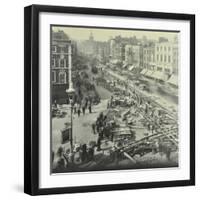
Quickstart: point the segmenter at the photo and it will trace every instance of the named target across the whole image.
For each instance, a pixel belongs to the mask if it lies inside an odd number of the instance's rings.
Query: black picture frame
[[[187,14],[164,13],[158,12],[151,12],[104,9],[91,8],[73,7],[51,6],[41,5],[32,5],[24,8],[24,93],[24,167],[24,192],[31,195],[41,195],[67,193],[90,192],[118,190],[135,189],[180,186],[195,185],[195,15]],[[154,182],[136,183],[118,184],[100,185],[73,187],[51,188],[47,188],[43,189],[39,188],[39,15],[41,12],[60,13],[65,13],[88,14],[93,15],[118,16],[148,18],[159,19],[182,20],[188,20],[190,23],[190,180],[185,180]]]

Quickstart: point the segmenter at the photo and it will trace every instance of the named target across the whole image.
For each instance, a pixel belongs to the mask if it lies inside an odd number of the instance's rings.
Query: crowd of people
[[[92,113],[92,98],[90,97],[85,97],[78,103],[79,102],[74,102],[72,106],[73,108],[73,113],[78,115],[79,118],[81,114],[81,112],[84,116],[88,108],[88,112],[91,113]]]
[[[101,112],[94,123],[92,125],[93,132],[94,134],[98,134],[97,145],[97,151],[100,151],[101,149],[101,141],[104,139],[110,139],[108,140],[113,141],[113,136],[112,129],[115,125],[115,122],[111,120],[110,120],[106,117],[108,116],[102,113],[104,112]]]
[[[66,169],[70,170],[71,169],[75,170],[75,168],[79,166],[81,164],[83,164],[94,160],[94,152],[95,144],[93,141],[93,143],[89,145],[85,144],[81,144],[75,147],[75,145],[72,151],[70,149],[66,149],[66,151],[61,145],[58,149],[56,153],[56,157],[54,151],[52,154],[52,161],[54,164],[53,168],[54,168],[55,171],[60,171],[58,172],[66,171]]]

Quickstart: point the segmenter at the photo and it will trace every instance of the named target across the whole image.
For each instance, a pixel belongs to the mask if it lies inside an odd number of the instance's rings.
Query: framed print
[[[24,163],[24,192],[33,195],[84,192],[132,189],[195,185],[195,16],[190,14],[182,14],[85,8],[33,5],[25,8],[25,55],[24,59],[25,74]]]

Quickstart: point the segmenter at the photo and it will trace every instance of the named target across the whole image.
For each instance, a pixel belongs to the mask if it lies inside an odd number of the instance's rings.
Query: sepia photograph
[[[195,15],[191,14],[170,13],[151,11],[124,10],[40,5],[32,5],[25,8],[24,45],[24,162],[24,179],[25,193],[33,195],[106,191],[168,187],[195,185]]]
[[[179,162],[179,73],[179,36],[180,31],[117,28],[55,25],[51,25],[50,30],[50,98],[51,112],[50,117],[51,157],[50,163],[52,173],[84,172],[110,170],[134,170],[164,168],[179,168]]]

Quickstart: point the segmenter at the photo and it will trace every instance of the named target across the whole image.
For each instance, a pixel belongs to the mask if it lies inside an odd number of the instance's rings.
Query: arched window
[[[63,68],[65,67],[65,60],[64,59],[60,59],[60,67]]]
[[[66,83],[66,73],[64,72],[59,72],[59,83],[63,84]]]

